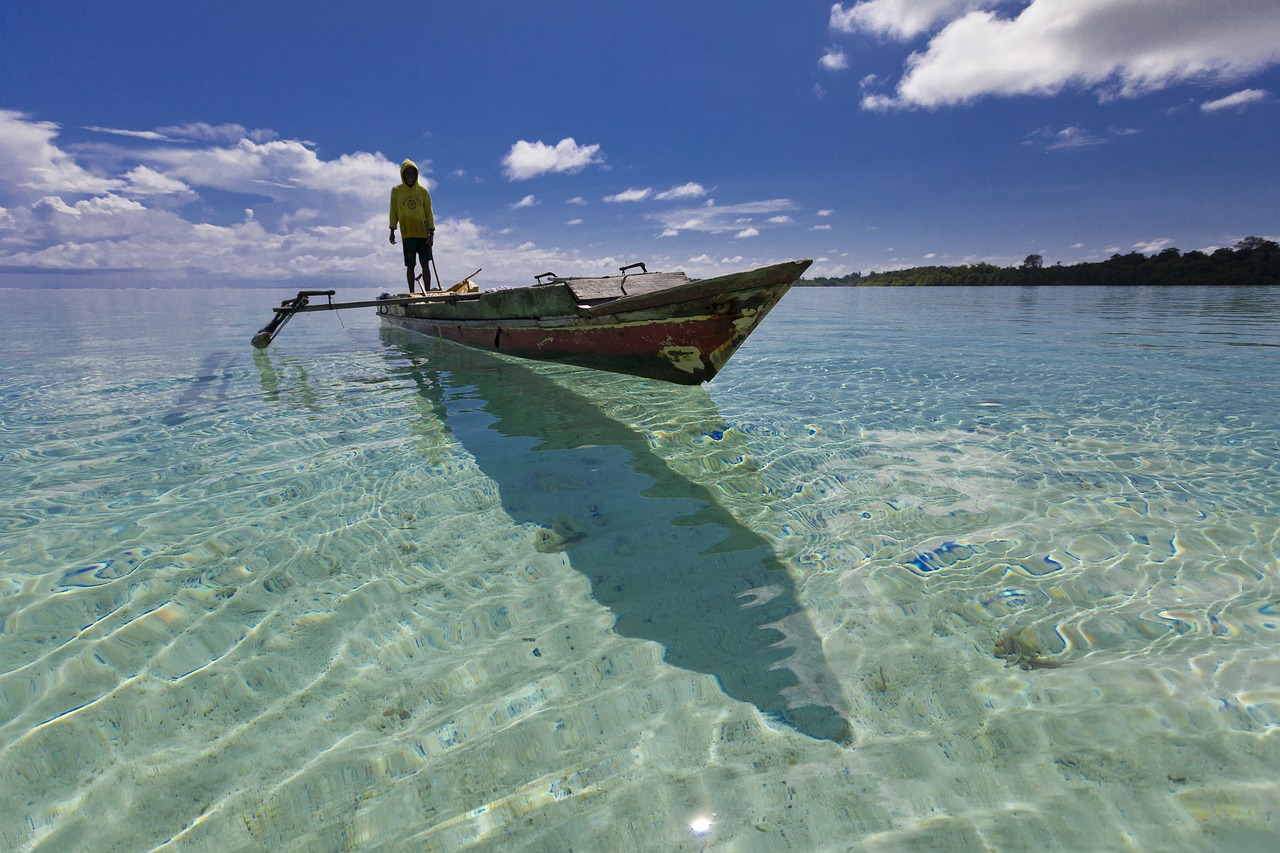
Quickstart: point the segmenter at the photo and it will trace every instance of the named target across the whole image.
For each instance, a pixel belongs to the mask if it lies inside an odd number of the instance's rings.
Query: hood
[[[404,174],[405,170],[411,167],[419,172],[419,180],[421,177],[421,173],[415,162],[410,159],[406,158],[402,163],[400,167],[400,172],[403,183],[404,181]]]

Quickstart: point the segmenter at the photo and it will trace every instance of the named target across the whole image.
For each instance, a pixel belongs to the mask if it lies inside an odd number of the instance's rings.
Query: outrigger
[[[479,349],[692,385],[711,380],[813,261],[799,260],[702,280],[691,280],[683,273],[648,272],[643,262],[622,267],[617,277],[560,277],[550,272],[536,276],[534,285],[480,292],[468,276],[449,289],[417,294],[384,295],[374,300],[333,303],[334,291],[303,291],[274,309],[277,315],[253,337],[253,345],[265,349],[294,313],[373,307],[386,323]],[[311,297],[329,297],[325,304],[310,304]]]
[[[445,293],[456,292],[463,282],[447,291],[431,291],[421,294],[414,294],[398,296],[383,295],[374,300],[368,300],[338,303],[333,302],[334,290],[301,290],[296,297],[284,300],[279,307],[274,308],[275,315],[272,320],[254,335],[251,342],[254,347],[261,349],[267,348],[291,318],[297,313],[376,307],[394,304],[403,304],[426,298],[437,298]],[[314,305],[310,304],[310,298],[318,296],[327,297],[327,303]],[[478,274],[479,270],[471,276]]]

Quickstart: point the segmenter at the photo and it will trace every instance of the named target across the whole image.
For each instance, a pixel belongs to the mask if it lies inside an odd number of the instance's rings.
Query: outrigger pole
[[[295,313],[361,308],[406,303],[419,300],[424,297],[418,295],[407,297],[390,297],[381,299],[341,303],[333,303],[332,298],[336,291],[300,291],[297,297],[283,301],[280,306],[273,309],[275,315],[271,321],[254,335],[252,339],[253,346],[260,349],[265,349]],[[310,305],[308,299],[313,296],[327,296],[329,301],[323,304]]]
[[[465,283],[469,285],[471,279],[482,270],[478,270],[446,292],[437,291],[433,294],[419,294],[401,297],[384,297],[379,299],[340,303],[334,303],[332,299],[336,290],[301,290],[295,298],[284,300],[280,306],[274,308],[275,315],[272,320],[255,334],[252,339],[253,346],[259,349],[266,349],[291,317],[297,313],[373,307],[404,304],[446,296]],[[310,305],[310,297],[325,296],[328,302],[322,304]]]

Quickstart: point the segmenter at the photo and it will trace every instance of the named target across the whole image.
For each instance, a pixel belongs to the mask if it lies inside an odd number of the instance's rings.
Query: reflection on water
[[[515,521],[536,525],[539,550],[565,552],[574,568],[590,578],[594,597],[614,613],[617,634],[661,643],[668,663],[715,676],[725,692],[815,738],[848,742],[850,726],[835,707],[833,677],[822,657],[821,644],[797,599],[793,583],[768,542],[734,518],[704,487],[677,474],[651,450],[647,437],[605,414],[588,399],[525,365],[386,329],[383,338],[401,354],[418,387],[480,466],[499,486],[503,507]],[[692,388],[686,394],[699,398],[709,425],[720,421],[704,388]]]

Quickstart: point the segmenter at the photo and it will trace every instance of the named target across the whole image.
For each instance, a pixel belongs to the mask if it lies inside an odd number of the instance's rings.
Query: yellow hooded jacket
[[[402,238],[427,237],[429,231],[433,232],[435,228],[431,197],[420,177],[413,187],[404,182],[404,171],[410,167],[417,169],[416,163],[406,158],[401,165],[402,183],[392,188],[390,202],[390,227],[394,232],[398,223]]]

